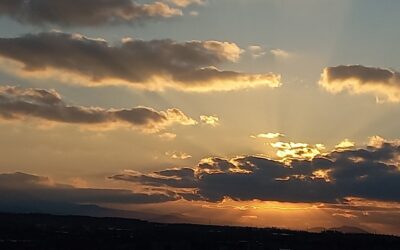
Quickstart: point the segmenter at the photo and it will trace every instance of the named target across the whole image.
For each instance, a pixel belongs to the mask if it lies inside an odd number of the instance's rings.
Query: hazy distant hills
[[[369,249],[380,250],[400,250],[400,237],[386,235],[343,233],[337,231],[325,231],[318,233],[271,228],[259,228],[180,224],[153,223],[142,220],[115,218],[99,218],[83,216],[67,216],[36,214],[10,214],[0,213],[0,249],[15,250],[25,249],[36,250],[67,250],[76,249],[95,250],[212,250],[249,250],[282,249],[311,250],[315,249],[334,250],[344,249],[361,250]],[[348,232],[356,230],[350,227],[340,227]]]
[[[30,199],[16,199],[12,200],[8,199],[4,200],[0,199],[0,212],[9,213],[35,213],[61,215],[74,215],[98,217],[118,217],[123,218],[138,219],[155,222],[166,223],[186,223],[190,221],[190,223],[201,223],[194,218],[188,218],[182,215],[176,214],[169,214],[163,215],[144,212],[122,210],[106,208],[96,205],[83,205],[71,203],[38,200],[34,201]],[[363,234],[368,234],[369,232],[361,228],[350,226],[341,226],[332,228],[316,227],[308,229],[307,232],[320,233],[326,231],[332,231],[344,233]]]
[[[0,212],[7,213],[38,213],[43,214],[66,215],[74,215],[98,217],[116,217],[147,220],[150,221],[168,223],[175,222],[182,222],[186,221],[184,217],[179,215],[161,215],[149,213],[114,209],[107,208],[96,205],[84,205],[62,202],[46,201],[38,200],[36,201],[20,199],[18,200],[0,200]]]
[[[367,234],[371,233],[363,229],[357,227],[347,226],[342,226],[340,227],[327,228],[321,227],[317,227],[311,228],[307,230],[308,232],[319,233],[326,231],[331,231],[344,233],[357,234]]]
[[[162,215],[142,212],[113,209],[103,207],[96,205],[82,205],[71,203],[47,201],[38,201],[34,202],[30,200],[14,200],[12,201],[8,200],[4,201],[0,200],[0,213],[38,213],[43,214],[66,215],[73,215],[99,217],[116,217],[132,219],[138,219],[155,222],[166,223],[184,223],[189,221],[192,223],[198,223],[195,219],[191,218],[190,219],[178,214],[170,214]],[[307,232],[320,233],[326,231],[334,231],[344,233],[364,234],[368,234],[369,232],[361,228],[350,226],[341,226],[332,228],[316,227],[308,229]]]
[[[363,229],[356,227],[346,226],[342,226],[340,227],[336,227],[328,229],[331,231],[335,231],[344,233],[348,233],[363,234],[369,234],[369,232]]]
[[[83,205],[61,202],[38,201],[34,202],[29,200],[0,201],[0,212],[9,213],[38,213],[43,214],[66,215],[74,215],[98,217],[118,217],[123,218],[138,219],[155,222],[166,223],[184,223],[189,221],[192,223],[200,223],[191,217],[190,219],[178,214],[170,214],[162,215],[142,212],[113,209],[103,207],[96,205]],[[341,226],[332,228],[316,227],[308,229],[307,232],[320,233],[326,231],[334,231],[344,233],[367,234],[370,232],[360,228],[349,226]]]

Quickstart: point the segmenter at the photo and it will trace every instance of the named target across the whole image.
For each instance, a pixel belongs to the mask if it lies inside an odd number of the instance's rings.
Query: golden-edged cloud
[[[192,158],[192,156],[191,155],[184,152],[181,152],[174,151],[170,152],[167,152],[164,154],[172,159],[179,160],[184,160]]]
[[[14,0],[10,1],[0,1],[0,15],[7,16],[20,22],[36,25],[43,25],[47,24],[65,26],[93,26],[105,24],[117,24],[122,23],[129,24],[151,19],[168,18],[182,15],[182,10],[179,8],[175,8],[162,1],[157,1],[145,4],[141,4],[131,0],[80,0],[78,5],[75,1],[65,0]],[[185,3],[192,2],[188,0],[184,1],[173,1],[181,4],[177,7],[185,7]]]
[[[189,5],[196,4],[201,5],[205,3],[205,0],[167,0],[177,6],[181,7],[185,7]]]
[[[205,124],[210,126],[215,127],[219,125],[219,117],[215,116],[201,115],[200,117],[200,121]]]
[[[231,159],[215,158],[207,158],[201,161],[198,165],[191,168],[177,168],[158,171],[149,174],[127,171],[110,177],[111,179],[130,182],[152,188],[174,190],[174,195],[180,195],[183,199],[216,202],[220,202],[227,198],[240,201],[250,201],[254,200],[265,201],[295,202],[340,204],[350,197],[372,200],[378,200],[388,202],[400,202],[400,169],[390,162],[398,159],[400,152],[400,143],[385,141],[381,146],[375,147],[358,148],[340,151],[332,151],[321,156],[317,156],[309,159],[296,159],[287,164],[280,161],[272,160],[264,157],[246,156]],[[361,160],[355,161],[356,158]]]
[[[361,66],[363,65],[340,65],[342,66],[328,67],[323,70],[319,83],[324,89],[334,94],[346,91],[352,94],[367,94],[374,95],[378,102],[400,102],[400,73],[392,70],[380,68]]]
[[[344,140],[335,146],[335,149],[341,150],[346,149],[353,148],[355,145],[356,144],[348,139],[346,139]]]
[[[125,85],[140,88],[155,90],[162,90],[168,88],[189,91],[214,91],[231,90],[261,86],[280,87],[280,75],[272,73],[258,74],[220,70],[215,66],[228,62],[236,62],[240,57],[242,50],[234,43],[215,41],[191,41],[180,43],[170,40],[155,40],[147,41],[125,38],[119,45],[113,46],[102,39],[93,39],[77,34],[70,34],[58,32],[51,32],[47,33],[33,34],[15,38],[0,38],[0,56],[19,65],[18,73],[22,76],[37,77],[53,77],[62,81],[64,76],[70,81],[88,85]],[[16,65],[10,63],[11,70],[15,72]],[[6,63],[3,68],[7,67]]]
[[[298,159],[311,159],[317,156],[322,154],[322,153],[325,148],[326,147],[322,144],[311,145],[306,143],[286,142],[273,142],[275,143],[270,143],[270,144],[273,148],[277,150],[276,155],[281,158],[285,160]]]
[[[138,107],[127,109],[107,109],[95,107],[88,107],[69,105],[64,102],[59,94],[55,91],[51,90],[5,86],[0,88],[0,115],[1,119],[14,120],[39,119],[44,121],[68,124],[75,124],[86,125],[90,127],[97,127],[121,125],[151,132],[159,131],[174,124],[189,125],[193,125],[198,122],[185,115],[180,109],[169,109],[165,111],[157,111],[151,108],[145,107]]]

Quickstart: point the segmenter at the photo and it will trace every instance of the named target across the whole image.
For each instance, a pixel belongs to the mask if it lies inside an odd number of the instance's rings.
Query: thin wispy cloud
[[[172,159],[179,160],[186,160],[191,158],[193,157],[189,154],[184,152],[174,151],[169,151],[171,152],[167,152],[164,154]]]
[[[283,137],[285,137],[285,135],[281,133],[273,133],[269,132],[267,133],[261,133],[256,135],[252,135],[249,137],[253,138],[270,139],[275,139]]]
[[[290,57],[290,53],[287,51],[280,49],[274,49],[270,50],[270,53],[276,57],[279,58],[286,58]]]

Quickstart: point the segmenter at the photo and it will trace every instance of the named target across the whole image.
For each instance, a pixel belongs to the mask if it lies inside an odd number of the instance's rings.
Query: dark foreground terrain
[[[279,249],[400,249],[400,237],[367,234],[346,234],[330,231],[319,233],[313,233],[275,229],[263,229],[232,227],[173,224],[161,224],[129,219],[109,218],[98,218],[75,216],[61,216],[30,214],[0,214],[0,249],[10,250],[15,249],[38,249],[42,250],[53,249],[100,249],[181,250],[189,250],[193,249],[204,250],[224,249],[229,250],[242,249],[246,250]]]

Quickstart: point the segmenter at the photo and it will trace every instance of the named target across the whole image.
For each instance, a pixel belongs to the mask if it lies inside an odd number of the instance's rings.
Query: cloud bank
[[[49,24],[67,27],[76,26],[94,26],[108,24],[130,24],[146,20],[165,18],[169,18],[182,15],[182,9],[172,7],[162,1],[158,1],[147,4],[140,4],[130,0],[81,0],[78,2],[67,0],[6,0],[0,2],[0,15],[7,16],[17,21],[25,24],[40,25],[44,25]],[[174,1],[178,7],[184,7],[193,1],[185,0],[187,1]]]
[[[165,111],[157,111],[153,109],[145,107],[138,107],[127,109],[108,109],[93,107],[86,107],[69,105],[64,102],[61,97],[55,90],[51,90],[5,86],[0,88],[0,117],[7,120],[21,120],[31,118],[41,119],[45,121],[63,123],[89,125],[126,125],[148,131],[158,131],[173,124],[190,125],[198,123],[186,115],[178,109],[169,109]]]
[[[386,69],[362,66],[363,65],[340,65],[342,66],[328,67],[323,70],[319,84],[328,91],[335,94],[346,91],[352,94],[367,94],[374,95],[378,101],[396,102],[400,102],[400,73],[392,70]]]
[[[185,199],[190,200],[218,202],[227,198],[243,201],[257,200],[266,201],[321,203],[340,203],[351,197],[389,202],[400,202],[400,170],[398,162],[400,155],[400,143],[384,141],[379,144],[358,149],[334,151],[322,156],[317,156],[309,160],[293,160],[289,163],[253,156],[240,157],[232,159],[210,158],[202,160],[198,165],[192,168],[183,168],[169,169],[146,174],[135,172],[125,172],[110,177],[111,179],[125,181],[143,185],[147,187],[173,189]]]
[[[15,38],[0,38],[0,56],[18,63],[22,74],[39,77],[51,76],[62,80],[62,76],[66,74],[75,77],[71,80],[88,85],[110,85],[121,84],[141,88],[155,90],[161,90],[168,88],[190,91],[213,91],[230,90],[262,86],[276,87],[280,86],[280,75],[271,73],[261,74],[251,74],[233,71],[220,70],[215,66],[230,62],[235,62],[239,60],[242,50],[234,43],[214,41],[191,41],[180,43],[170,40],[153,40],[147,41],[125,38],[119,45],[113,46],[101,39],[93,39],[77,34],[70,34],[58,32],[31,34]]]
[[[156,193],[151,194],[141,193],[136,193],[129,190],[117,189],[105,189],[83,188],[78,188],[70,185],[55,183],[47,177],[40,176],[17,172],[18,173],[10,173],[0,174],[0,196],[3,203],[8,200],[12,201],[21,200],[32,200],[52,202],[60,202],[81,204],[90,203],[103,203],[126,204],[142,204],[166,202],[169,201],[176,200],[172,194]]]

